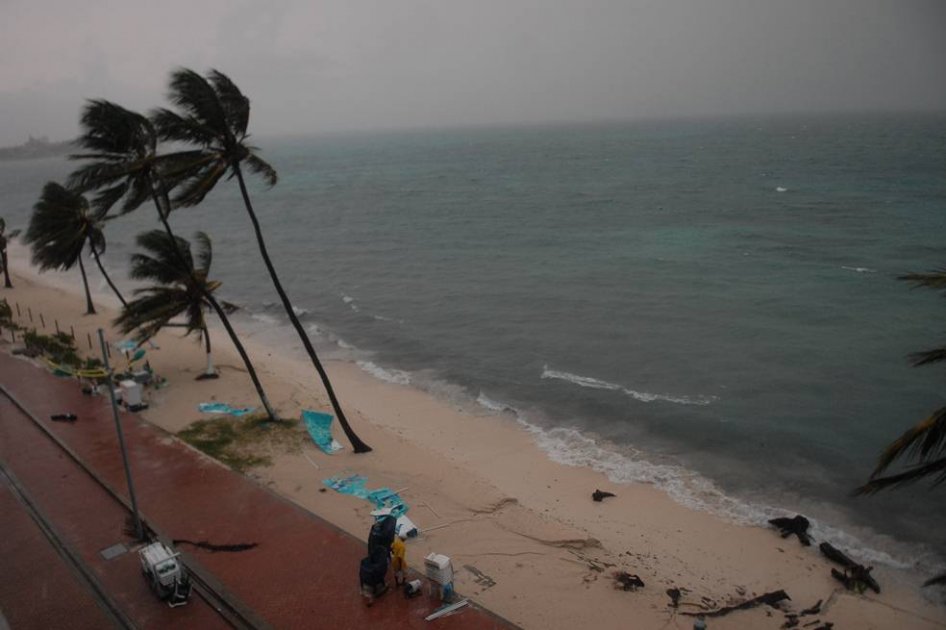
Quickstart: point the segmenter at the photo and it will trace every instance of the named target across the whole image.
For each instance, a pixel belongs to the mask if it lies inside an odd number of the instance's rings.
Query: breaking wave
[[[641,392],[616,384],[594,378],[551,369],[546,365],[543,369],[541,378],[562,380],[582,387],[621,392],[639,401],[647,403],[661,401],[687,405],[707,405],[717,399],[715,396],[679,396]]]

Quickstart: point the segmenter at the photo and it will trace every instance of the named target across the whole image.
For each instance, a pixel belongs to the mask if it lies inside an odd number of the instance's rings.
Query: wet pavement
[[[441,604],[427,594],[409,600],[393,590],[368,609],[359,594],[357,572],[366,544],[326,521],[197,452],[133,414],[121,412],[140,511],[150,526],[163,537],[221,544],[258,543],[256,548],[236,553],[213,553],[182,545],[184,559],[258,626],[280,628],[359,628],[384,626],[402,628],[512,628],[511,624],[476,605],[449,616],[427,623],[424,618]],[[193,598],[188,606],[172,609],[155,600],[140,573],[134,552],[106,561],[98,552],[118,542],[133,545],[124,532],[125,513],[87,474],[83,473],[4,397],[0,394],[0,459],[94,572],[114,601],[140,627],[221,627],[222,621],[203,616],[210,609]],[[83,396],[76,381],[58,378],[24,360],[0,352],[0,384],[114,491],[127,498],[124,473],[108,398]],[[83,600],[81,584],[64,598],[83,610],[94,610]],[[0,609],[10,618],[11,603],[10,585],[0,586]],[[75,423],[52,422],[49,415],[74,412],[79,418]],[[8,550],[22,563],[30,545]],[[16,520],[3,509],[4,530]],[[30,588],[16,597],[30,599]],[[31,601],[42,602],[40,588]]]

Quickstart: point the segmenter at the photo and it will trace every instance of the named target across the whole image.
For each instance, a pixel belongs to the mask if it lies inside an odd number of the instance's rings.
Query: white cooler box
[[[133,380],[125,380],[120,383],[121,397],[124,404],[129,407],[137,407],[142,405],[142,388],[140,384]]]
[[[446,556],[441,554],[431,553],[425,557],[424,563],[427,577],[431,580],[439,584],[444,585],[453,581],[453,569],[451,559]]]

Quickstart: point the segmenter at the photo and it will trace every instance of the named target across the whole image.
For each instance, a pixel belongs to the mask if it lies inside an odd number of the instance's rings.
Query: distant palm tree
[[[885,449],[867,483],[856,490],[856,494],[872,494],[884,489],[896,487],[914,482],[924,478],[933,478],[932,485],[937,486],[946,481],[946,406],[932,412],[927,418],[905,432]],[[946,292],[946,270],[939,270],[928,273],[911,273],[898,278],[917,286]],[[914,367],[946,361],[946,346],[913,354],[911,357]],[[915,460],[904,472],[886,476],[879,476],[900,458]]]
[[[124,305],[125,300],[103,267],[99,255],[105,251],[105,238],[102,229],[105,218],[105,211],[92,209],[85,197],[54,182],[48,182],[44,187],[39,201],[35,205],[24,239],[26,243],[31,245],[33,263],[39,266],[41,270],[56,269],[65,270],[70,269],[78,263],[81,273],[87,301],[87,314],[95,314],[82,257],[83,250],[87,243],[101,274]]]
[[[204,232],[198,232],[195,237],[198,245],[196,266],[188,241],[179,237],[170,237],[160,229],[139,234],[137,244],[148,253],[135,253],[131,260],[131,278],[152,281],[157,284],[135,290],[136,297],[122,311],[115,323],[125,334],[137,330],[136,337],[140,342],[150,339],[162,328],[172,325],[172,319],[183,316],[186,335],[196,331],[204,341],[207,357],[206,374],[214,374],[210,337],[204,314],[208,307],[213,309],[219,317],[244,363],[269,419],[275,421],[276,417],[257,375],[256,371],[231,325],[227,316],[213,294],[221,286],[220,282],[208,279],[212,258],[212,249],[209,237]]]
[[[181,69],[172,73],[170,85],[170,100],[180,109],[180,113],[165,109],[156,110],[152,118],[161,138],[175,142],[196,145],[202,154],[201,159],[195,159],[192,150],[172,157],[176,162],[190,164],[190,177],[181,181],[174,198],[176,205],[188,207],[199,204],[225,174],[237,179],[246,209],[252,223],[259,250],[288,317],[304,346],[323,383],[340,424],[356,453],[372,451],[352,430],[337,399],[326,372],[293,308],[289,298],[282,286],[268,253],[259,223],[248,194],[241,165],[245,164],[248,170],[261,176],[271,187],[278,180],[274,168],[255,154],[256,148],[245,144],[250,110],[249,100],[227,76],[215,70],[206,78],[189,69]]]
[[[5,288],[13,288],[10,278],[9,273],[7,251],[8,240],[14,238],[19,235],[20,230],[14,230],[7,234],[5,233],[6,227],[5,220],[0,217],[0,269],[2,269],[4,276],[4,284]]]

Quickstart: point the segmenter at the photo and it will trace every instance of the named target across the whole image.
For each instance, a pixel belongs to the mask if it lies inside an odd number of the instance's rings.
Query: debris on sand
[[[793,534],[795,534],[803,545],[810,546],[811,540],[808,531],[810,524],[809,520],[800,514],[792,518],[782,517],[769,520],[769,523],[779,529],[782,538],[786,538]]]
[[[625,571],[616,571],[612,574],[615,580],[615,588],[624,590],[625,591],[634,591],[645,586],[644,582],[642,580],[638,575],[629,573]]]
[[[593,500],[596,502],[601,502],[605,498],[617,496],[613,493],[596,489],[592,496]]]

